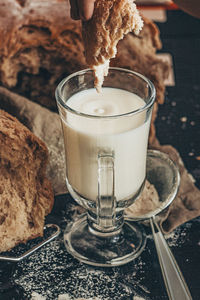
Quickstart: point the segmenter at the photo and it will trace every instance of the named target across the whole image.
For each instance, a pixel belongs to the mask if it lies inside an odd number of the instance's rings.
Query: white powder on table
[[[46,297],[43,296],[35,292],[32,292],[31,296],[31,300],[47,300]],[[70,294],[60,294],[57,299],[58,300],[72,300],[72,298],[68,295]],[[100,300],[100,299],[96,297],[94,298],[77,298],[73,300]],[[140,300],[139,297],[138,300]],[[104,300],[106,300],[105,298]]]
[[[26,299],[37,300],[67,300],[66,296],[70,300],[84,299],[91,300],[108,300],[112,299],[119,300],[126,296],[127,298],[132,296],[134,300],[144,300],[139,296],[133,295],[135,288],[139,284],[141,289],[148,295],[148,287],[144,286],[145,278],[145,271],[148,265],[148,261],[144,260],[140,257],[137,258],[137,263],[133,262],[127,273],[120,272],[121,268],[115,268],[109,272],[99,269],[89,267],[73,259],[67,252],[63,243],[63,237],[61,234],[60,237],[45,246],[18,264],[17,271],[14,276],[15,282],[24,288]],[[173,247],[178,247],[185,243],[188,236],[189,224],[185,226],[177,228],[174,232],[166,236],[169,245]],[[63,211],[59,215],[62,220],[60,224],[61,228],[65,228],[66,224],[73,214],[74,209],[78,207],[77,205],[68,204],[63,206]],[[125,278],[125,285],[120,284],[121,278]],[[131,289],[126,282],[132,284]],[[134,281],[139,275],[139,280]],[[141,299],[135,298],[140,297]]]

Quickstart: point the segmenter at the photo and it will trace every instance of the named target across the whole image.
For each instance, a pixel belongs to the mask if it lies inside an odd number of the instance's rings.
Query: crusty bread
[[[107,75],[109,66],[110,59],[116,56],[117,50],[117,44],[119,40],[123,39],[124,35],[132,31],[138,35],[143,25],[143,22],[135,5],[132,0],[95,0],[94,11],[92,18],[88,21],[83,23],[83,39],[85,50],[86,61],[90,68],[94,70],[95,80],[95,86],[99,92],[103,82],[103,78]]]
[[[0,242],[0,252],[9,250],[16,245],[38,236],[42,236],[45,216],[51,211],[54,199],[51,184],[45,175],[48,158],[48,154],[47,149],[44,143],[34,135],[14,117],[0,109]]]

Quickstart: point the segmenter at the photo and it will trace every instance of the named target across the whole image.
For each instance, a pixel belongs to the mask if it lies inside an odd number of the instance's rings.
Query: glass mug
[[[64,234],[64,239],[67,250],[78,259],[88,264],[100,266],[115,266],[125,264],[138,256],[144,248],[145,238],[142,231],[137,224],[130,222],[124,218],[124,209],[131,205],[140,194],[144,186],[146,175],[146,162],[149,130],[152,110],[155,98],[155,89],[152,83],[142,75],[129,70],[118,68],[110,68],[102,88],[102,93],[98,94],[94,88],[94,78],[92,70],[88,69],[73,74],[62,80],[56,90],[56,97],[59,113],[61,118],[65,145],[66,169],[66,183],[70,194],[78,203],[86,209],[87,213],[81,216],[74,222],[68,224]]]

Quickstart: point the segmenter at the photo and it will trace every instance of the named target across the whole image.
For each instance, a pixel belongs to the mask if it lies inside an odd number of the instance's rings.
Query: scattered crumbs
[[[174,101],[172,101],[171,104],[171,106],[175,107],[176,106],[176,102]]]
[[[68,295],[70,294],[61,294],[59,295],[57,300],[72,300],[72,298]],[[77,298],[73,300],[98,300],[100,299],[95,297],[93,298],[86,298],[88,299],[82,298]]]
[[[185,116],[180,118],[181,122],[185,123],[186,121],[187,123],[187,117]]]
[[[148,270],[148,261],[143,260],[141,256],[127,266],[128,272],[126,268],[101,269],[84,265],[73,258],[66,250],[63,241],[62,233],[57,239],[52,241],[30,256],[18,263],[18,267],[14,275],[14,282],[24,288],[25,300],[103,300],[108,300],[112,299],[119,300],[123,299],[144,300],[149,299],[150,292],[148,285],[144,286],[146,275],[145,271]],[[187,241],[188,237],[188,229],[191,225],[186,223],[183,227],[179,227],[166,236],[169,246],[179,247]],[[71,205],[69,209],[63,211],[62,218],[67,218],[62,223],[61,229],[65,228],[67,220],[71,217]],[[150,237],[148,238],[153,239],[152,235]]]
[[[188,155],[190,156],[194,156],[194,153],[193,152],[189,152]]]
[[[58,300],[70,300],[70,296],[67,294],[62,294],[58,296]]]
[[[194,123],[196,122],[192,121],[191,120],[190,125],[194,126],[196,124]]]
[[[31,300],[47,300],[46,297],[44,297],[39,294],[35,292],[32,292],[31,296]],[[70,294],[60,294],[57,299],[58,300],[71,300],[73,299],[68,295]],[[73,297],[74,300],[100,300],[100,299],[95,297],[93,298],[78,298],[74,299]],[[138,300],[140,299],[139,297]]]
[[[130,297],[131,291],[125,292],[125,289],[121,286],[119,282],[117,269],[110,274],[103,270],[91,267],[91,268],[75,260],[66,250],[63,242],[63,238],[62,234],[59,238],[44,246],[39,250],[18,264],[19,271],[15,272],[14,279],[16,284],[19,284],[24,290],[25,299],[38,300],[65,300],[62,298],[57,298],[61,295],[68,295],[69,300],[85,299],[88,300],[108,300],[113,298],[119,300],[124,296]],[[41,296],[40,298],[35,298]]]
[[[167,117],[163,116],[162,115],[161,120],[165,121],[163,120],[166,120],[166,118]]]
[[[144,298],[137,296],[133,296],[133,300],[146,300]]]
[[[31,296],[31,300],[46,300],[46,297],[43,296],[35,292],[32,292]]]

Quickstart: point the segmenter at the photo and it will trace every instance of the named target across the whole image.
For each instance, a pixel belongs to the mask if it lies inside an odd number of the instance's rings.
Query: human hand
[[[70,9],[71,18],[75,20],[77,20],[82,19],[80,20],[86,21],[90,19],[92,17],[94,8],[94,4],[95,0],[70,0],[71,10]]]

